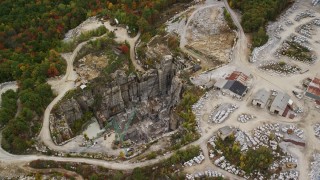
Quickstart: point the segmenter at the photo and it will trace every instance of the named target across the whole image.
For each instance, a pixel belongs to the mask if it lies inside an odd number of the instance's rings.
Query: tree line
[[[228,0],[229,4],[232,8],[239,9],[242,13],[241,24],[243,28],[246,33],[253,33],[252,47],[256,47],[261,46],[266,43],[268,39],[268,35],[266,34],[265,27],[268,21],[274,21],[284,9],[288,7],[293,0],[258,0],[260,1],[254,0]]]

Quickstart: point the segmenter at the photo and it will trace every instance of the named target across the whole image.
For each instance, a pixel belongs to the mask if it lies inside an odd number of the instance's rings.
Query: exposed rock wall
[[[175,77],[175,66],[172,61],[173,61],[172,56],[165,56],[157,68],[149,70],[139,77],[132,74],[128,76],[124,71],[118,70],[112,74],[113,81],[109,83],[100,83],[86,89],[77,94],[74,98],[67,100],[59,105],[53,113],[53,123],[60,121],[62,117],[69,125],[78,119],[80,119],[85,111],[93,111],[101,127],[112,117],[120,113],[125,113],[127,109],[134,107],[137,111],[137,116],[140,121],[145,120],[150,120],[154,122],[154,124],[146,126],[145,132],[136,132],[132,128],[131,132],[134,134],[144,134],[140,136],[143,137],[157,130],[157,134],[163,133],[165,131],[176,129],[179,124],[176,122],[170,123],[170,116],[171,108],[179,102],[182,86],[183,85],[179,78]],[[168,124],[175,124],[170,126],[170,129]],[[167,126],[159,129],[162,126]],[[153,101],[155,97],[157,100]]]

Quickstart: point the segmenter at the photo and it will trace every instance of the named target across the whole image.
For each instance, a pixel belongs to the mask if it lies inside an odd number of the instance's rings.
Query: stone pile
[[[296,158],[295,158],[291,156],[287,156],[289,157],[286,157],[280,160],[280,163],[284,164],[289,163],[296,163],[297,165],[298,161]]]
[[[236,135],[235,133],[235,139],[236,137],[235,141],[239,142],[239,143],[241,147],[241,149],[240,149],[243,153],[243,151],[247,151],[248,149],[248,138],[247,140],[248,136],[242,131],[237,131]]]
[[[320,19],[314,19],[312,22],[314,25],[319,26],[320,26]]]
[[[320,123],[318,123],[314,125],[315,136],[318,138],[320,138]]]
[[[208,141],[208,143],[214,147],[215,149],[215,145],[216,146],[214,142],[216,141],[216,135],[213,135]]]
[[[183,164],[186,168],[187,167],[189,166],[189,167],[197,164],[201,164],[205,158],[203,154],[201,152],[200,155],[195,157],[192,159],[188,161]]]
[[[211,170],[207,170],[203,172],[199,172],[192,174],[186,174],[186,179],[189,180],[194,180],[196,178],[212,177],[224,177],[224,175],[219,172]]]
[[[235,111],[238,107],[237,105],[228,104],[224,104],[219,107],[213,112],[209,115],[209,122],[212,121],[210,122],[217,123],[221,123],[225,121],[231,113]]]
[[[245,172],[239,168],[234,165],[231,164],[227,161],[226,160],[224,156],[221,157],[214,161],[214,164],[219,167],[230,173],[237,175],[242,174],[246,173]]]
[[[311,162],[311,171],[309,175],[310,175],[310,179],[313,180],[319,180],[320,178],[320,173],[319,175],[320,169],[320,154],[318,153],[314,154],[313,155],[313,162]]]
[[[259,65],[259,68],[265,71],[272,73],[272,75],[285,76],[293,74],[295,74],[301,71],[301,70],[298,66],[294,65],[291,65],[286,63],[283,65],[280,64],[280,62],[272,61],[265,61],[264,63]]]
[[[280,173],[279,175],[275,174],[271,176],[271,179],[284,180],[298,180],[299,178],[299,172],[296,170],[291,170],[287,171],[281,172]]]
[[[309,43],[309,42],[306,37],[294,35],[291,36],[292,41],[298,43],[298,44]]]
[[[285,23],[288,27],[289,26],[293,25],[293,22],[291,20],[287,19],[286,18]]]
[[[312,37],[311,31],[313,30],[312,24],[310,23],[306,23],[308,24],[304,24],[297,27],[295,31],[299,34],[305,37],[310,38]]]
[[[291,132],[297,136],[302,139],[304,136],[304,132],[303,130],[298,128],[294,125],[288,125],[290,126],[285,126],[281,128],[281,130],[282,132],[290,134],[287,132],[293,131]]]
[[[313,13],[309,10],[304,11],[306,12],[302,12],[297,15],[295,15],[297,16],[293,19],[298,22],[302,19],[310,17],[315,17],[314,13]]]
[[[315,6],[320,3],[320,0],[312,0],[312,4]]]
[[[310,63],[314,62],[317,58],[318,57],[314,54],[310,54],[310,59],[308,56],[307,58],[297,57],[293,54],[288,54],[287,51],[294,46],[302,46],[297,48],[301,49],[301,47],[306,49],[307,51],[305,52],[310,53],[312,52],[309,52],[313,50],[310,46],[306,45],[308,43],[301,43],[300,39],[294,38],[296,39],[290,38],[290,39],[283,42],[281,47],[275,52],[274,56],[279,59],[282,55],[285,55],[289,57],[294,60],[298,61],[307,62],[305,63]],[[289,45],[292,44],[293,42],[293,45]],[[296,41],[298,42],[295,42]]]
[[[255,116],[247,114],[243,114],[239,115],[237,120],[240,122],[245,123],[250,120],[257,117],[255,117]]]
[[[299,107],[293,111],[296,113],[300,113],[299,114],[304,112],[302,108],[300,107]]]

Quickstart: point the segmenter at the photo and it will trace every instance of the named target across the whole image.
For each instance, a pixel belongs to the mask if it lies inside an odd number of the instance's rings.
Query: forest
[[[0,113],[4,115],[1,119],[1,125],[7,125],[3,132],[3,138],[2,145],[7,151],[17,153],[22,153],[33,145],[31,138],[39,133],[41,127],[43,112],[54,96],[50,86],[46,82],[48,78],[59,76],[65,74],[66,64],[59,53],[65,46],[62,41],[66,32],[71,29],[74,28],[87,18],[93,16],[112,19],[117,18],[120,24],[127,25],[132,32],[138,32],[147,33],[147,31],[154,31],[156,24],[160,18],[159,14],[176,3],[189,2],[192,0],[85,0],[57,0],[53,1],[45,0],[0,0],[0,83],[17,80],[19,87],[17,94],[12,98],[19,99],[21,109],[16,116],[12,116],[15,111],[9,112],[1,111]],[[105,31],[102,28],[101,31],[92,34],[100,34]]]
[[[282,12],[286,8],[294,1],[290,0],[258,0],[260,1],[254,0],[228,0],[230,7],[240,10],[242,13],[241,25],[246,33],[252,33],[253,37],[252,46],[255,47],[261,46],[266,43],[268,39],[268,35],[266,33],[265,28],[268,21],[274,21]]]

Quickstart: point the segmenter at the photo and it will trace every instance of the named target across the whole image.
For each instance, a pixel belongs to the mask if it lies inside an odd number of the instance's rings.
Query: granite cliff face
[[[75,121],[82,118],[83,114],[88,111],[93,112],[94,117],[97,119],[102,128],[109,120],[112,117],[119,121],[127,116],[123,115],[134,110],[136,113],[135,124],[128,131],[127,139],[132,139],[136,138],[135,134],[141,136],[140,140],[146,141],[168,131],[176,129],[179,125],[170,114],[172,107],[176,105],[179,101],[183,84],[176,75],[176,71],[172,56],[165,56],[162,60],[160,65],[158,65],[156,69],[152,69],[147,71],[139,77],[133,74],[127,76],[124,71],[118,70],[112,74],[112,81],[108,83],[94,83],[93,87],[89,87],[81,91],[71,98],[63,102],[56,108],[51,117],[51,132],[55,133],[56,144],[64,141],[75,135],[70,128]],[[143,128],[138,128],[144,124],[145,121],[146,126]]]

